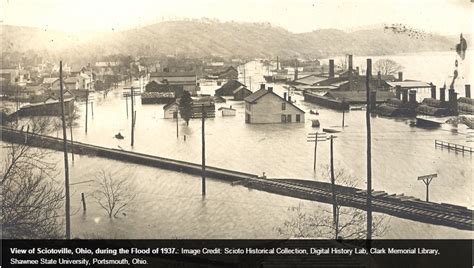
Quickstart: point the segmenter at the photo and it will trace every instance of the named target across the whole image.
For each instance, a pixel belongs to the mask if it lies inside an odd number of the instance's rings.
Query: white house
[[[287,100],[286,93],[284,98],[281,97],[273,92],[272,86],[265,90],[265,85],[262,85],[261,89],[248,96],[244,99],[245,103],[245,122],[253,124],[264,123],[304,123],[304,115],[306,113],[291,102],[291,96]]]
[[[175,119],[178,117],[179,111],[178,103],[176,101],[172,101],[174,102],[169,103],[163,107],[164,113],[164,118],[167,119]]]

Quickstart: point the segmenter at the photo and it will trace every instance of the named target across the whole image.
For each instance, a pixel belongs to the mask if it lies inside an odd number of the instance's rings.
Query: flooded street
[[[86,237],[123,238],[277,238],[278,234],[275,229],[282,226],[285,220],[292,216],[286,210],[301,203],[309,210],[321,210],[330,206],[254,190],[211,179],[208,180],[206,199],[201,198],[200,177],[104,159],[78,156],[71,171],[71,183],[93,179],[99,170],[109,170],[129,179],[138,197],[127,213],[112,221],[105,214],[90,198],[87,214],[81,214],[80,193],[90,194],[93,189],[93,182],[72,186],[73,234]],[[216,105],[216,118],[206,120],[206,161],[208,165],[261,175],[264,171],[268,178],[295,178],[309,180],[330,181],[320,175],[329,161],[329,141],[319,143],[317,153],[317,173],[313,171],[314,145],[306,140],[308,133],[321,132],[323,128],[333,128],[342,132],[335,134],[334,149],[335,168],[344,170],[356,178],[357,187],[365,189],[366,150],[365,111],[352,111],[345,113],[345,126],[342,128],[342,113],[301,101],[303,97],[296,92],[292,96],[298,106],[306,112],[304,124],[272,124],[254,125],[245,123],[243,101],[229,101]],[[430,186],[430,201],[473,207],[472,157],[434,148],[435,139],[469,146],[466,127],[462,125],[455,127],[445,123],[441,129],[427,130],[409,126],[409,119],[396,119],[372,117],[372,183],[375,190],[408,195],[425,199],[425,185],[417,180],[418,176],[434,173],[439,174]],[[176,120],[163,119],[163,105],[141,105],[140,96],[136,97],[137,117],[134,148],[130,147],[130,116],[127,120],[126,103],[120,88],[110,92],[105,99],[97,92],[94,104],[94,117],[89,118],[87,135],[84,130],[84,104],[80,105],[79,126],[74,129],[74,139],[81,142],[198,163],[201,161],[201,120],[191,120],[188,127],[181,118],[178,123],[179,138],[176,137]],[[390,228],[384,238],[467,238],[473,235],[469,232],[389,217]],[[252,90],[256,91],[263,79],[264,69],[259,62],[251,62],[246,65],[246,81],[252,80]],[[219,87],[214,82],[201,84],[201,94],[211,94]],[[237,110],[236,116],[222,117],[217,108],[231,106]],[[266,84],[274,87],[274,91],[281,96],[287,90],[280,84]],[[311,119],[319,119],[321,127],[316,129],[311,126]],[[406,78],[415,78],[416,73],[410,73],[407,67]],[[113,138],[119,131],[125,138],[120,140]],[[317,110],[319,115],[310,114],[309,110]],[[442,54],[439,61],[449,58]],[[74,231],[75,226],[81,226],[80,230]],[[62,158],[58,152],[58,161]]]

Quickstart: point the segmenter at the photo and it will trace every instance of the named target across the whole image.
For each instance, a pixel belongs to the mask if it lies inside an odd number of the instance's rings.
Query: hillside
[[[199,56],[270,57],[274,57],[278,55],[282,57],[321,57],[351,53],[358,55],[376,55],[391,54],[407,52],[448,50],[454,46],[455,39],[439,36],[425,36],[417,38],[403,34],[398,34],[382,29],[361,30],[350,33],[335,29],[328,29],[296,34],[281,28],[261,23],[244,23],[200,21],[168,21],[131,30],[105,33],[98,35],[79,33],[71,34],[34,28],[13,26],[1,26],[2,42],[2,52],[24,52],[28,50],[47,51],[52,54],[65,53],[71,57],[108,55],[118,53],[136,55],[161,55],[174,54]]]

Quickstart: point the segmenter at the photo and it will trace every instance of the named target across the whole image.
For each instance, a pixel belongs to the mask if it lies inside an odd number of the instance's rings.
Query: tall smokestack
[[[349,90],[352,90],[352,77],[353,61],[353,57],[352,55],[348,55],[348,69],[349,85]]]
[[[277,65],[276,69],[279,70],[279,58],[277,55]]]
[[[432,99],[436,99],[436,87],[435,85],[431,85],[431,97]]]
[[[467,98],[471,98],[471,95],[470,84],[466,84],[465,87],[465,97]]]
[[[457,93],[453,90],[455,89],[449,89],[449,106],[452,112],[452,113],[457,114],[458,107],[457,102]]]
[[[329,62],[329,78],[334,78],[334,59],[330,59]]]
[[[444,102],[445,100],[445,87],[441,87],[443,88],[440,88],[440,101]]]
[[[398,81],[403,81],[403,72],[398,72]]]

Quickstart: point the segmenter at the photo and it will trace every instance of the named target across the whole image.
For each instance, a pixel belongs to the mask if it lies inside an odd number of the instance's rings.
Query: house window
[[[286,115],[281,115],[281,121],[282,123],[286,123]]]
[[[301,121],[300,116],[298,113],[296,116],[296,122],[300,123],[299,122]]]
[[[282,103],[282,110],[286,110],[286,103]]]
[[[246,120],[245,118],[246,122],[247,123],[251,123],[250,120],[251,122],[251,118],[250,114],[246,113]]]
[[[291,115],[287,115],[287,123],[291,123],[292,121]]]

